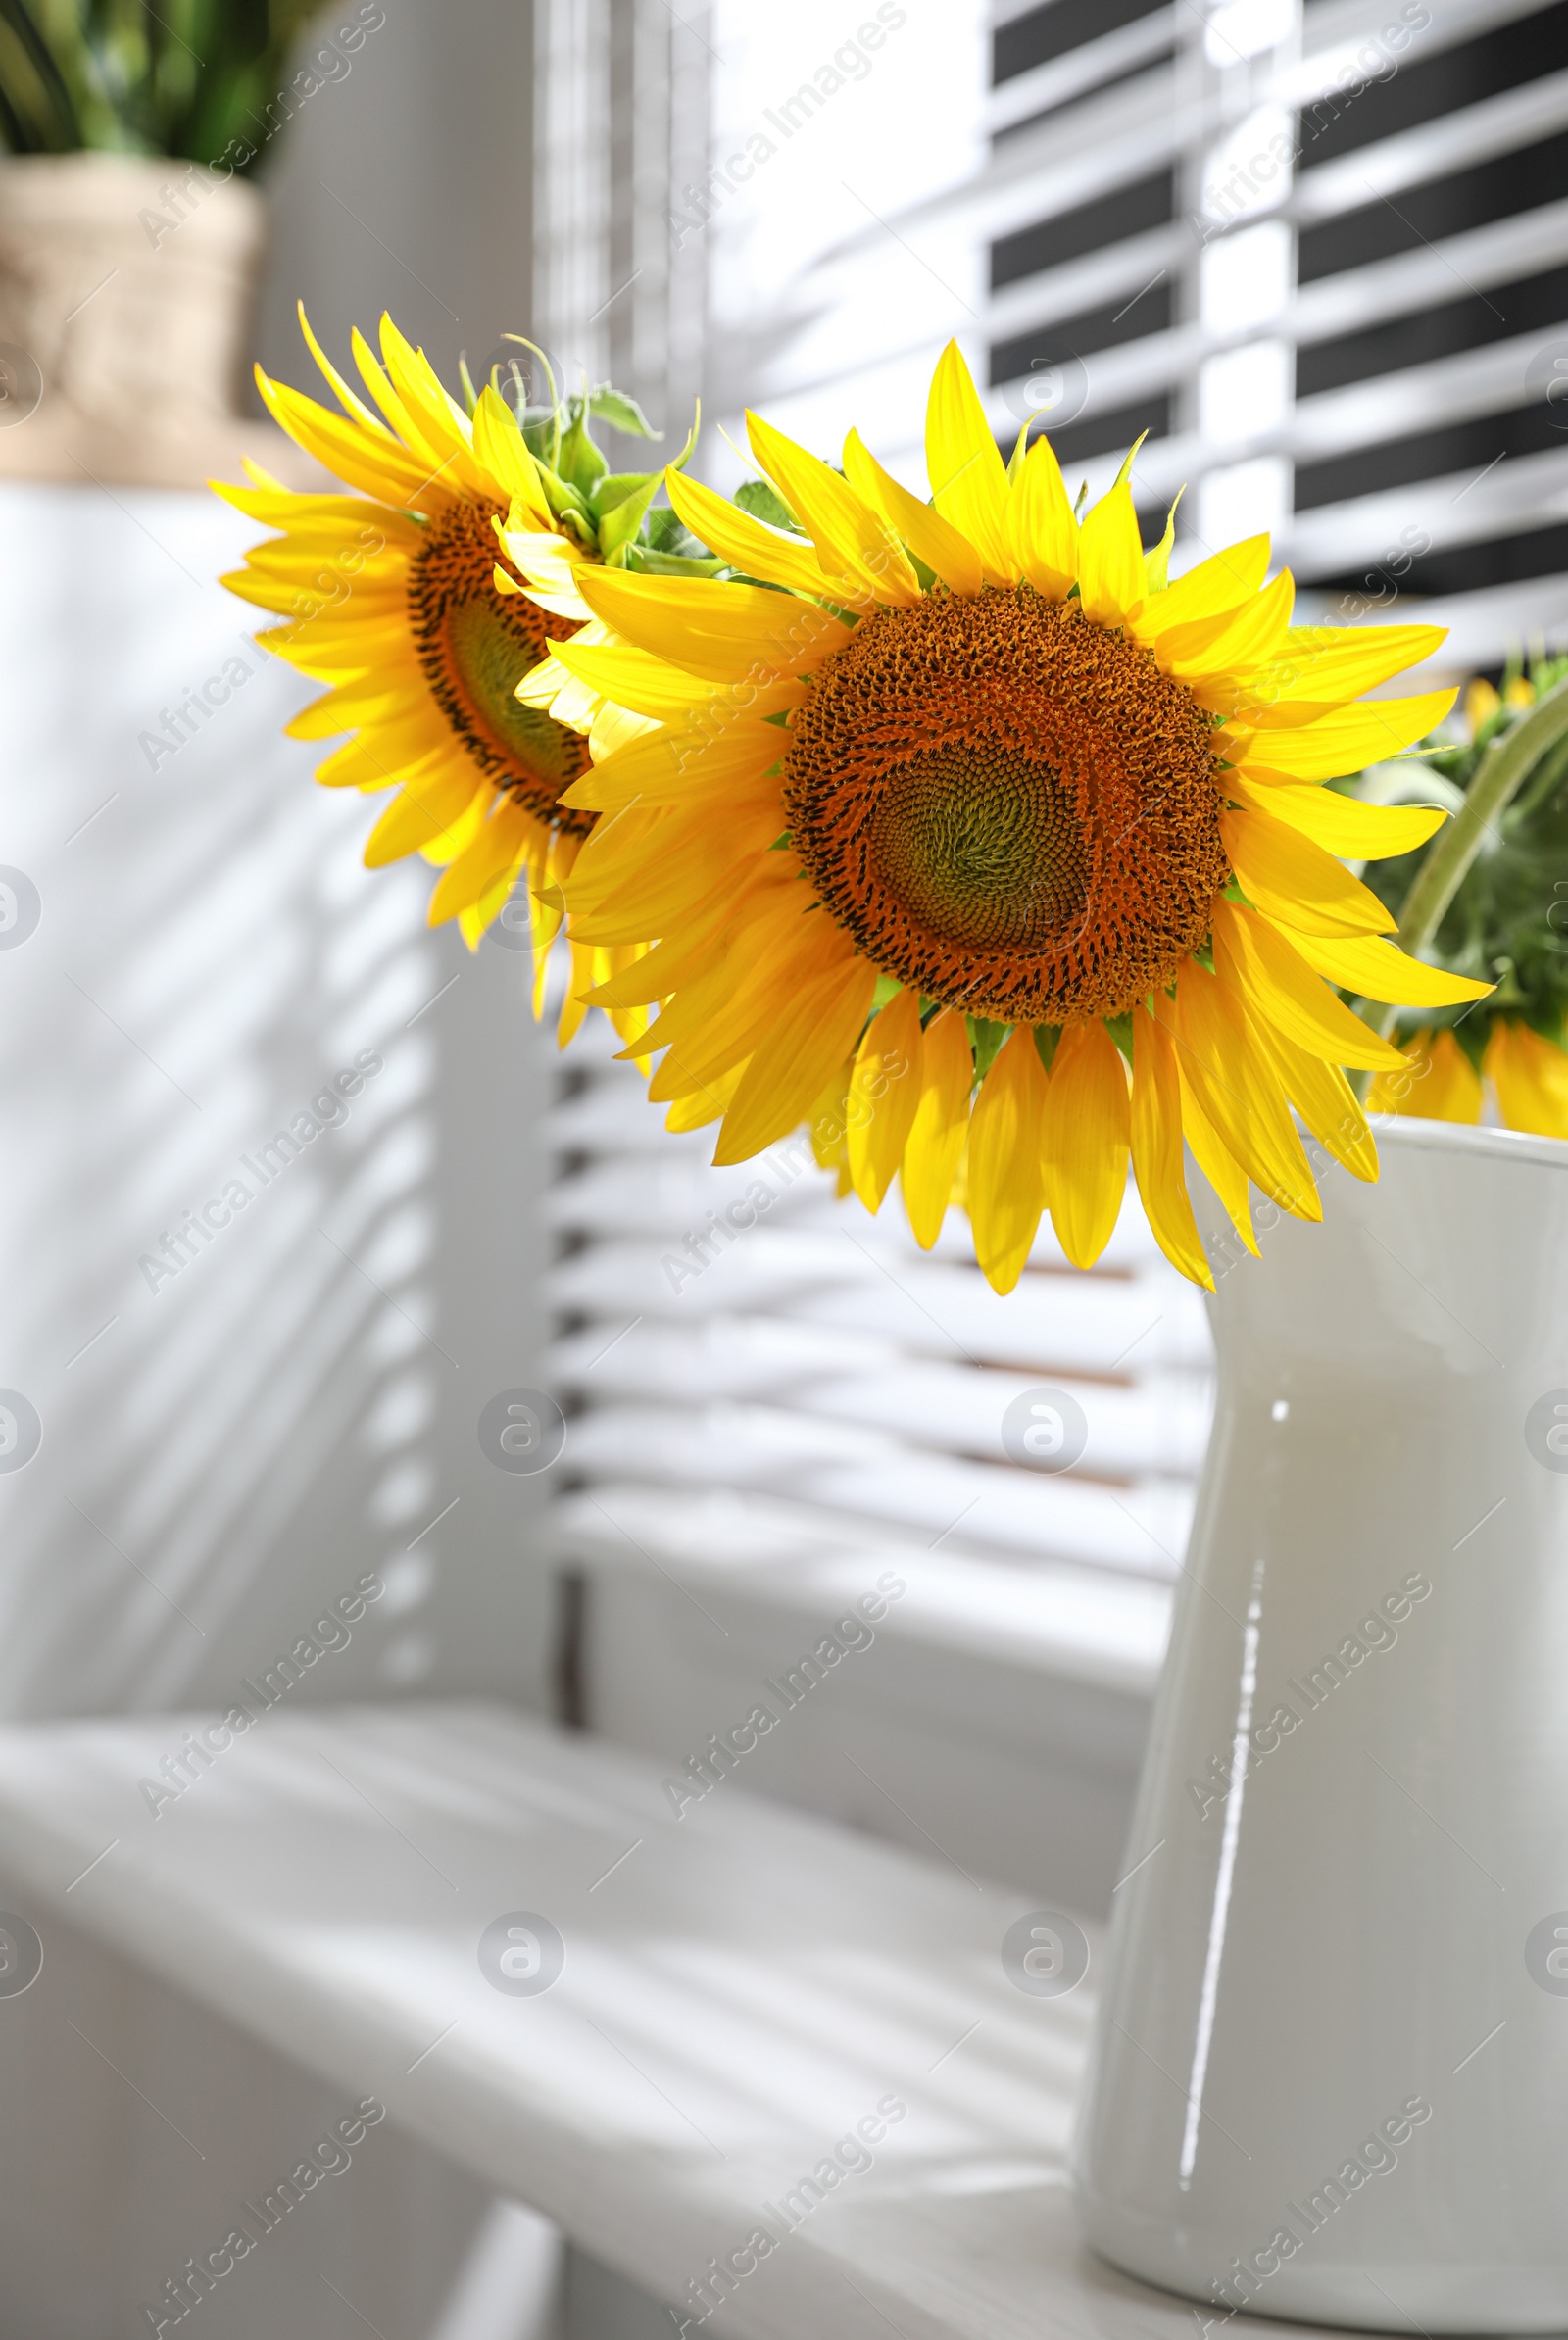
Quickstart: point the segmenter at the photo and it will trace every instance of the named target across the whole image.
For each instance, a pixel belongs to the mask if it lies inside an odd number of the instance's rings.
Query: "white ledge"
[[[822,1620],[872,1589],[881,1571],[895,1569],[907,1586],[877,1626],[878,1633],[963,1652],[1044,1677],[1083,1682],[1145,1701],[1152,1697],[1169,1632],[1170,1587],[1107,1568],[1055,1564],[1011,1566],[967,1554],[940,1555],[849,1517],[835,1523],[818,1509],[752,1495],[687,1495],[634,1482],[600,1484],[591,1495],[566,1496],[555,1509],[551,1530],[558,1554],[603,1569],[668,1578],[709,1601],[758,1602]]]
[[[887,2340],[889,2325],[910,2340],[1189,2340],[1192,2310],[1115,2275],[1080,2245],[1062,2166],[1090,2017],[1089,1984],[1054,2000],[1024,1995],[1004,1974],[1000,1944],[1025,1904],[886,1846],[733,1791],[673,1819],[655,1765],[480,1705],[270,1712],[154,1819],[139,1788],[201,1717],[6,1729],[0,1732],[0,1868],[6,1895],[44,1939],[65,1917],[356,2096],[375,2094],[404,2127],[558,2221],[574,2243],[661,2299],[690,2303],[689,2284],[759,2232],[776,2238],[711,2319],[740,2340]],[[561,1975],[541,1996],[505,1995],[480,1973],[478,1940],[492,1921],[521,1910],[547,1917],[565,1944]],[[906,2108],[865,2157],[794,2220],[778,2206],[890,2099]]]

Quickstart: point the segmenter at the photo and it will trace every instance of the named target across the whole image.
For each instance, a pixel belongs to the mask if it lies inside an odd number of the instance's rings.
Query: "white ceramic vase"
[[[1220,1379],[1213,1438],[1110,1938],[1092,2080],[1075,2148],[1075,2179],[1091,2243],[1123,2269],[1205,2303],[1200,2320],[1223,2329],[1232,2312],[1402,2332],[1536,2332],[1568,2328],[1568,1145],[1509,1133],[1408,1120],[1381,1127],[1382,1179],[1373,1187],[1328,1172],[1321,1226],[1280,1220],[1253,1260],[1230,1238],[1213,1308]]]

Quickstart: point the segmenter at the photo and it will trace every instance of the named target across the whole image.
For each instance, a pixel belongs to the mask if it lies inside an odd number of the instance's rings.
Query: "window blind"
[[[1164,1583],[1179,1570],[1210,1411],[1209,1342],[1200,1295],[1162,1261],[1132,1194],[1111,1247],[1093,1273],[1070,1269],[1046,1226],[1015,1292],[999,1298],[978,1273],[962,1213],[953,1211],[931,1254],[914,1244],[895,1190],[875,1218],[813,1163],[804,1134],[736,1168],[711,1168],[712,1131],[672,1137],[607,1031],[581,1034],[562,1071],[548,1135],[558,1170],[548,1202],[558,1253],[548,1286],[558,1330],[549,1370],[570,1418],[564,1466],[582,1524],[662,1546],[706,1508],[735,1522],[737,1551],[810,1542],[899,1544],[951,1559],[1102,1570]]]

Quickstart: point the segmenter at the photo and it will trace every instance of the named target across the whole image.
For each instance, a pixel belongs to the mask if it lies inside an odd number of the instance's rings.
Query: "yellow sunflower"
[[[595,821],[592,811],[563,804],[563,791],[589,767],[589,748],[577,732],[515,699],[515,684],[588,614],[564,613],[564,591],[575,564],[600,561],[642,521],[660,475],[622,475],[620,518],[538,459],[495,386],[485,386],[468,415],[386,316],[380,323],[380,362],[356,330],[352,351],[376,414],[326,360],[301,311],[305,340],[343,411],[340,415],[257,370],[263,398],[282,429],[358,493],[295,494],[251,463],[249,487],[213,484],[239,511],[282,532],[248,553],[246,567],[222,580],[239,596],[291,621],[259,636],[268,649],[329,688],[287,726],[292,737],[318,741],[352,732],[317,770],[322,784],[398,792],[369,835],[364,860],[376,868],[416,851],[443,871],[428,907],[431,925],[455,918],[473,949],[524,872],[532,895],[538,1012],[546,951],[562,921],[561,881]],[[584,1012],[571,994],[619,970],[630,954],[614,948],[579,955],[562,1027],[564,1040]],[[575,412],[572,466],[596,485],[608,468]],[[506,564],[500,527],[530,554],[539,592]],[[628,1040],[647,1022],[638,1012],[617,1022]],[[636,412],[616,398],[617,419]]]
[[[1561,1139],[1568,1138],[1568,1052],[1518,1018],[1494,1018],[1478,1071],[1450,1029],[1420,1032],[1404,1047],[1400,1068],[1379,1074],[1368,1096],[1368,1109],[1471,1124],[1481,1121],[1485,1083],[1491,1083],[1500,1123],[1508,1129]]]
[[[1120,1213],[1129,1155],[1155,1238],[1185,1275],[1211,1282],[1185,1185],[1184,1139],[1250,1244],[1249,1183],[1301,1218],[1322,1213],[1293,1111],[1355,1176],[1376,1177],[1372,1134],[1341,1066],[1397,1069],[1400,1059],[1335,994],[1435,1005],[1489,990],[1407,957],[1386,939],[1396,922],[1340,860],[1407,853],[1441,823],[1441,810],[1366,806],[1320,785],[1418,740],[1447,711],[1452,693],[1351,704],[1441,642],[1436,628],[1292,628],[1290,575],[1267,582],[1268,539],[1241,543],[1167,583],[1172,527],[1146,557],[1125,470],[1080,523],[1044,439],[1003,463],[961,354],[951,344],[938,364],[926,416],[930,505],[899,485],[852,432],[840,474],[754,416],[750,445],[796,527],[775,527],[675,474],[666,483],[675,511],[736,572],[713,582],[577,571],[575,585],[608,638],[557,642],[547,670],[577,688],[552,706],[582,727],[606,702],[650,722],[564,792],[567,807],[601,815],[566,885],[575,934],[602,947],[656,946],[590,996],[603,1004],[662,1003],[636,1054],[662,1055],[649,1087],[679,1128],[720,1120],[715,1160],[736,1163],[811,1121],[827,1156],[842,1136],[849,1179],[874,1210],[898,1176],[913,1233],[927,1246],[961,1193],[982,1270],[1001,1292],[1015,1285],[1045,1210],[1074,1263],[1098,1258]]]

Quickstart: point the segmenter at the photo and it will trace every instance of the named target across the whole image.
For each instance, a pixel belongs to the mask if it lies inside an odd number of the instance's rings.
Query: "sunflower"
[[[1342,1066],[1397,1069],[1397,1058],[1334,990],[1425,1006],[1487,991],[1405,956],[1387,941],[1396,922],[1337,856],[1401,853],[1434,832],[1442,810],[1367,806],[1319,785],[1422,737],[1451,705],[1451,693],[1353,704],[1443,640],[1436,628],[1292,628],[1290,575],[1267,582],[1268,539],[1241,543],[1167,582],[1173,524],[1146,557],[1129,485],[1130,464],[1080,524],[1047,441],[1001,458],[960,352],[950,344],[937,366],[926,418],[931,504],[905,490],[851,433],[839,473],[753,416],[750,445],[793,525],[777,527],[672,474],[673,509],[732,568],[727,580],[667,580],[579,569],[575,585],[609,638],[557,642],[550,667],[578,686],[579,706],[552,705],[582,726],[607,703],[650,723],[565,791],[567,807],[601,815],[566,884],[575,934],[605,947],[653,946],[643,960],[589,995],[603,1004],[662,1003],[635,1054],[662,1057],[649,1084],[678,1128],[719,1121],[715,1161],[749,1158],[808,1121],[872,1210],[898,1178],[916,1241],[933,1244],[956,1193],[963,1194],[980,1266],[999,1292],[1013,1288],[1047,1209],[1068,1259],[1091,1265],[1115,1228],[1130,1159],[1154,1236],[1183,1274],[1211,1283],[1185,1183],[1184,1139],[1252,1248],[1248,1182],[1298,1217],[1322,1216],[1296,1115],[1354,1176],[1376,1177],[1376,1147]]]
[[[290,620],[259,636],[268,649],[329,688],[286,727],[308,741],[354,733],[317,770],[322,784],[398,792],[368,837],[364,860],[375,868],[417,852],[443,871],[428,905],[431,925],[455,918],[472,950],[525,874],[532,897],[538,1013],[546,953],[562,920],[561,883],[594,822],[593,812],[562,804],[564,790],[589,768],[590,747],[576,731],[516,700],[515,684],[589,615],[566,590],[573,567],[623,551],[646,515],[661,474],[618,475],[615,503],[596,497],[609,468],[588,433],[588,412],[606,410],[620,428],[647,428],[633,403],[606,390],[572,402],[564,432],[559,411],[544,427],[552,462],[544,462],[492,383],[464,411],[386,316],[380,323],[380,362],[356,330],[353,355],[377,414],[326,360],[301,310],[305,340],[343,411],[340,415],[257,370],[264,401],[283,430],[358,494],[294,494],[252,463],[248,488],[213,483],[228,503],[282,533],[249,553],[246,567],[222,580],[238,595]],[[579,953],[563,1024],[564,1040],[582,1017],[575,991],[621,968],[626,951]],[[527,552],[538,591],[506,560],[499,530]],[[637,1013],[619,1022],[628,1040],[647,1020]]]
[[[1511,1130],[1568,1139],[1568,1056],[1560,1043],[1546,1037],[1516,1016],[1493,1018],[1478,1067],[1451,1029],[1422,1030],[1403,1048],[1400,1069],[1380,1074],[1368,1096],[1368,1109],[1471,1124],[1481,1122],[1485,1084],[1491,1083],[1499,1122]]]

